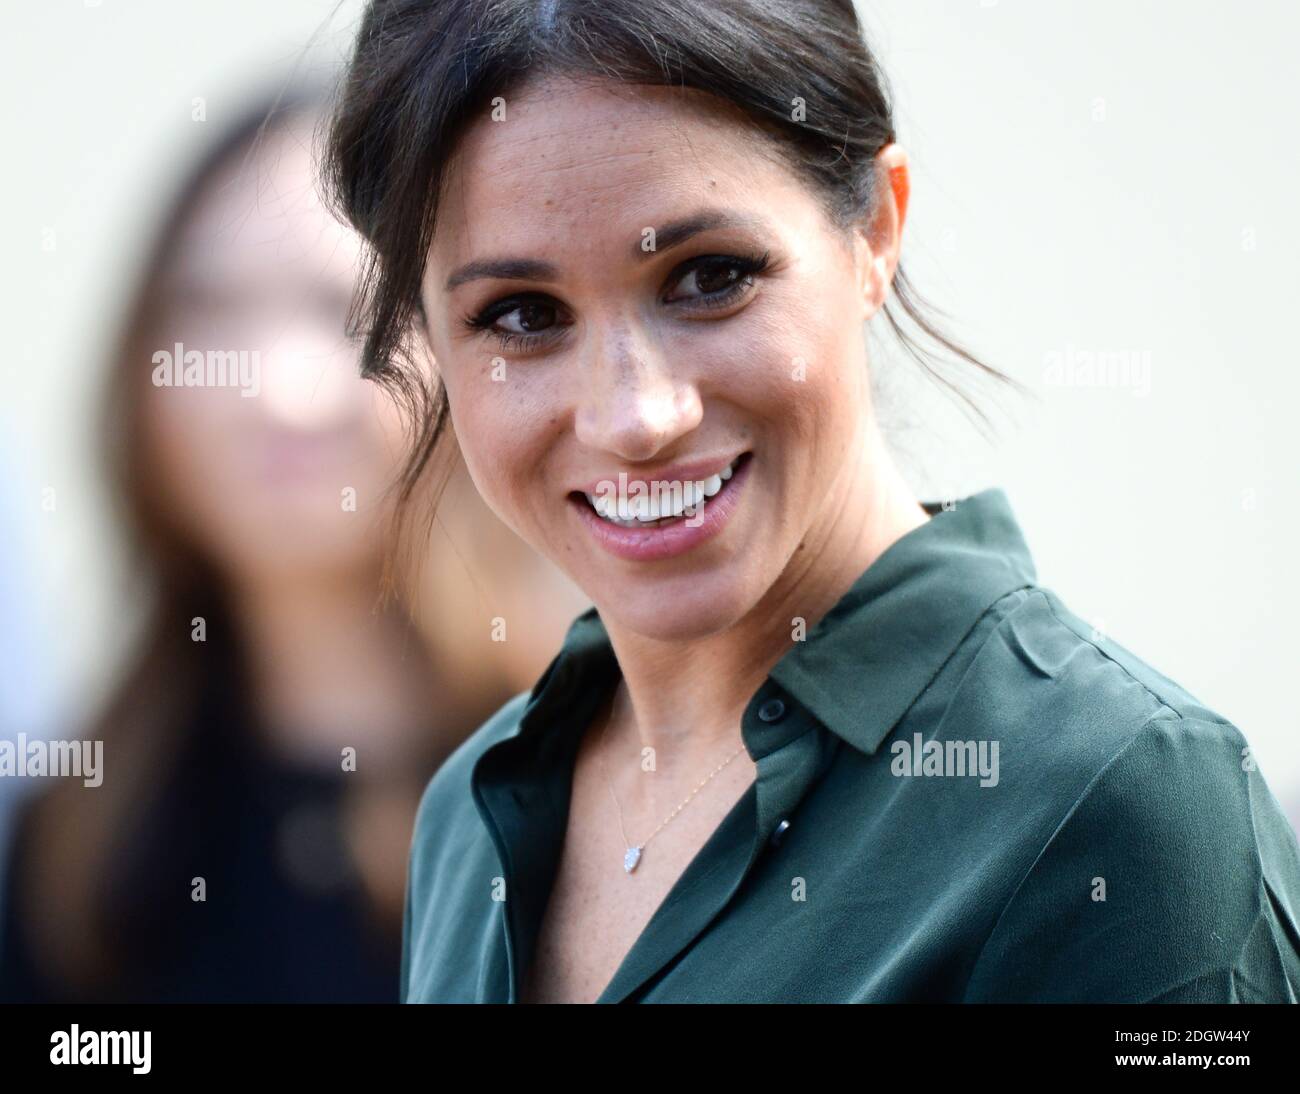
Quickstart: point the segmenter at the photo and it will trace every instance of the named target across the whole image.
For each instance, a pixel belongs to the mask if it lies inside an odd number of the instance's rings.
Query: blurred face
[[[271,130],[258,156],[244,164],[241,155],[209,180],[175,247],[175,260],[166,273],[151,352],[157,351],[145,418],[154,473],[177,520],[218,563],[239,576],[256,577],[345,569],[374,560],[381,546],[381,495],[391,481],[400,457],[400,426],[386,396],[358,375],[359,346],[345,337],[345,321],[361,249],[354,234],[336,222],[317,201],[306,123]],[[209,366],[222,357],[231,364],[224,378]]]
[[[431,346],[447,389],[453,423],[474,482],[502,519],[574,579],[610,621],[650,637],[677,638],[712,633],[741,619],[787,572],[801,544],[816,545],[863,500],[851,473],[869,409],[863,323],[875,307],[863,286],[871,255],[860,237],[831,225],[813,191],[722,106],[695,92],[546,81],[508,97],[506,121],[482,120],[468,132],[449,167],[423,291]]]

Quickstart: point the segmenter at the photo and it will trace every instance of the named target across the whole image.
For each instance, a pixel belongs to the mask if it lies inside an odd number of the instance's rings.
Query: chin
[[[627,581],[591,597],[608,629],[610,623],[655,641],[687,641],[702,638],[725,630],[739,622],[756,604],[759,598],[738,576],[719,573],[711,577],[686,577],[665,583],[645,580],[639,586]]]

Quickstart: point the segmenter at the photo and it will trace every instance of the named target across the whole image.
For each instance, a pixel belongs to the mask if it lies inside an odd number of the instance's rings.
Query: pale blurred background
[[[1294,571],[1300,529],[1293,300],[1300,285],[1300,157],[1294,137],[1299,90],[1293,56],[1300,15],[1289,3],[1140,5],[1109,0],[893,0],[863,5],[868,35],[895,89],[901,141],[911,154],[913,186],[904,253],[920,291],[951,315],[950,333],[1037,392],[1034,402],[991,391],[998,436],[986,442],[949,399],[914,383],[915,366],[884,348],[877,364],[896,439],[918,487],[928,497],[956,497],[995,483],[1006,488],[1048,583],[1079,613],[1241,726],[1292,822],[1300,822],[1300,745],[1290,689],[1300,603]],[[94,463],[92,420],[101,357],[161,198],[219,125],[282,74],[327,75],[343,58],[361,5],[313,1],[53,0],[10,10],[0,45],[5,83],[4,262],[0,282],[10,345],[0,357],[0,532],[4,569],[25,558],[30,576],[0,594],[21,641],[0,637],[0,714],[40,727],[77,725],[97,708],[127,646],[133,616]],[[1077,371],[1084,353],[1120,355],[1119,383],[1093,386]]]

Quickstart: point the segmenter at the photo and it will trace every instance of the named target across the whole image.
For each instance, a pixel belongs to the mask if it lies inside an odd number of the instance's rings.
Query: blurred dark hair
[[[369,0],[331,124],[323,167],[327,198],[371,245],[350,320],[354,333],[363,334],[362,374],[390,388],[409,411],[414,443],[399,484],[400,509],[407,506],[444,433],[447,399],[440,383],[426,380],[415,351],[425,322],[419,292],[434,229],[445,166],[465,128],[489,108],[490,100],[537,74],[593,76],[632,84],[680,87],[706,92],[738,107],[824,199],[832,219],[844,226],[872,211],[883,180],[874,159],[896,136],[886,81],[866,43],[850,0],[417,0]],[[956,393],[982,418],[986,416],[950,374],[952,363],[930,351],[902,325],[904,315],[929,339],[988,378],[1020,386],[945,336],[899,264],[893,283],[897,308],[887,302],[883,313],[906,349],[933,378]],[[792,120],[792,98],[806,102],[806,120]]]

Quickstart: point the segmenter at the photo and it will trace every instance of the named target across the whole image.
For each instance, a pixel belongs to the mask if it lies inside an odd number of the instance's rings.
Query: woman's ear
[[[877,154],[875,165],[878,180],[889,185],[877,186],[877,196],[869,217],[860,227],[858,236],[861,279],[865,319],[869,318],[884,305],[899,260],[902,229],[905,221],[910,193],[910,181],[907,152],[899,145],[891,142]]]

